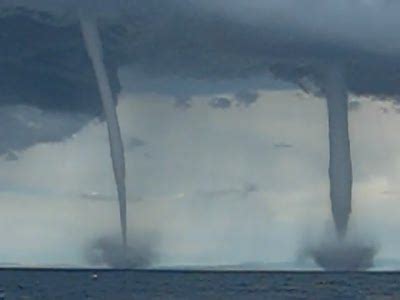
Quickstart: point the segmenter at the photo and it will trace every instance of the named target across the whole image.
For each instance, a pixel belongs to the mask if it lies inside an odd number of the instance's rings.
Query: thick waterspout
[[[80,19],[81,29],[87,51],[92,63],[95,73],[107,123],[110,145],[110,149],[115,181],[116,181],[118,197],[120,209],[120,218],[124,250],[127,246],[127,228],[126,205],[125,169],[125,162],[123,145],[115,104],[108,77],[104,63],[102,43],[97,25],[96,20],[80,12]]]
[[[337,232],[339,237],[343,238],[347,231],[348,223],[351,210],[352,184],[352,170],[348,124],[348,95],[343,73],[342,69],[338,66],[329,66],[326,70],[325,87],[325,94],[327,103],[329,123],[329,144],[330,154],[329,167],[330,189],[330,194],[332,213]]]

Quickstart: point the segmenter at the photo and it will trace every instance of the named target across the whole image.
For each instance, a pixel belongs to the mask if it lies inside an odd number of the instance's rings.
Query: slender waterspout
[[[329,144],[330,156],[329,165],[330,193],[332,213],[337,232],[340,237],[344,237],[347,231],[348,223],[351,210],[352,184],[352,169],[349,134],[348,127],[348,95],[342,68],[337,65],[333,65],[326,68],[324,87],[328,111],[329,125]]]
[[[111,156],[115,180],[116,181],[120,212],[120,217],[122,237],[124,249],[127,247],[127,228],[126,197],[125,174],[125,162],[123,144],[116,109],[115,103],[111,89],[109,80],[104,63],[102,43],[97,25],[96,19],[84,14],[80,11],[80,22],[82,34],[88,54],[91,60],[97,81],[108,129]]]

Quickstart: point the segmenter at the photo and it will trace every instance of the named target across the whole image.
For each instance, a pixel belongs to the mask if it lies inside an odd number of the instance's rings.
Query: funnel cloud
[[[337,232],[342,237],[346,234],[349,218],[351,211],[352,183],[352,169],[350,149],[350,144],[348,126],[348,98],[346,86],[341,67],[337,65],[333,65],[326,68],[325,88],[325,92],[328,111],[329,135],[329,149],[330,153],[329,166],[330,193],[332,213]]]
[[[88,53],[93,65],[97,80],[106,119],[109,136],[110,150],[113,168],[117,189],[120,211],[120,218],[123,244],[125,249],[127,246],[127,223],[126,200],[125,171],[125,162],[123,144],[116,109],[114,105],[112,92],[106,69],[104,65],[104,61],[100,36],[95,19],[88,16],[86,16],[80,11],[80,17],[82,33]]]

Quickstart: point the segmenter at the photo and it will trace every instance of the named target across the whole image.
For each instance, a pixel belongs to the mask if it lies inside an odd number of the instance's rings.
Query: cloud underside
[[[398,82],[399,72],[396,55],[389,51],[376,51],[362,43],[352,43],[343,38],[329,38],[293,30],[293,26],[282,26],[283,33],[274,26],[266,28],[242,20],[191,4],[179,5],[173,0],[165,1],[152,0],[145,3],[138,1],[131,3],[125,13],[116,18],[100,20],[100,27],[105,49],[105,62],[115,96],[121,89],[118,74],[120,68],[128,65],[151,83],[158,78],[189,78],[188,87],[168,85],[166,93],[175,97],[177,106],[189,108],[191,98],[198,93],[199,85],[203,91],[211,90],[222,81],[233,82],[232,87],[237,79],[248,81],[252,88],[246,89],[244,85],[237,90],[229,91],[234,97],[218,96],[210,102],[210,107],[226,109],[232,107],[232,98],[238,105],[249,106],[257,100],[257,90],[272,88],[268,81],[258,81],[250,83],[255,77],[262,78],[268,75],[297,85],[310,92],[302,83],[311,82],[319,89],[323,88],[320,78],[326,64],[342,64],[349,92],[354,94],[383,99],[397,100],[400,89]],[[53,113],[86,115],[85,122],[81,121],[80,126],[86,124],[88,119],[102,116],[102,110],[96,82],[82,39],[78,24],[73,21],[65,23],[65,18],[35,10],[33,6],[23,8],[0,7],[0,24],[4,34],[0,35],[0,107],[21,106]],[[34,138],[30,143],[61,140],[80,129],[74,120],[74,129],[60,130],[59,137]],[[29,143],[16,142],[8,148],[14,150],[24,149]],[[144,92],[157,92],[157,85],[149,84]],[[135,82],[131,83],[130,91],[135,91]],[[6,153],[8,149],[0,149],[0,153]],[[28,129],[23,134],[31,135]],[[385,50],[389,45],[382,45]]]
[[[0,38],[0,110],[1,122],[0,137],[1,141],[0,155],[7,153],[9,158],[13,156],[10,152],[23,150],[37,143],[61,141],[77,132],[93,118],[102,118],[103,111],[96,80],[77,25],[59,27],[47,24],[37,20],[27,12],[23,11],[14,15],[7,15],[0,18],[0,25],[4,30]],[[114,95],[118,95],[120,88],[116,66],[106,60],[106,65],[108,70]]]
[[[321,67],[327,63],[338,62],[345,66],[349,89],[356,94],[397,95],[400,89],[396,83],[398,75],[397,59],[398,55],[389,50],[391,45],[381,44],[382,51],[377,51],[374,44],[366,45],[367,41],[350,40],[345,36],[339,34],[343,25],[332,23],[329,29],[337,34],[328,32],[321,38],[317,27],[315,33],[293,29],[294,25],[288,20],[283,20],[281,26],[273,20],[266,20],[270,27],[245,23],[239,19],[204,10],[196,6],[178,5],[173,0],[165,1],[152,0],[147,3],[136,1],[128,5],[129,9],[118,18],[101,22],[101,29],[106,51],[106,60],[114,83],[117,68],[127,64],[131,64],[153,76],[182,76],[205,80],[243,78],[271,72],[280,78],[295,82],[304,77],[317,78]],[[41,21],[33,17],[33,12],[16,10],[14,15],[8,15],[2,18],[2,28],[9,33],[0,39],[0,45],[15,48],[14,51],[4,50],[10,55],[2,56],[4,62],[17,61],[27,56],[35,65],[27,65],[35,70],[43,69],[47,71],[51,68],[59,74],[65,74],[64,82],[77,81],[83,86],[84,81],[94,87],[90,66],[85,53],[77,23],[66,26],[57,26],[45,22],[46,18]],[[29,47],[14,47],[16,39],[21,43],[29,43]],[[25,37],[27,30],[29,25],[29,40]],[[377,35],[375,43],[380,41]]]

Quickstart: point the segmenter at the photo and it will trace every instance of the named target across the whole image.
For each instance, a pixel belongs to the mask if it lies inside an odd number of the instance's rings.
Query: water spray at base
[[[372,243],[367,241],[358,235],[351,234],[348,229],[348,225],[351,212],[352,190],[352,169],[349,134],[348,127],[348,94],[344,77],[343,70],[339,65],[330,65],[324,71],[324,76],[323,89],[326,99],[328,111],[329,127],[329,149],[330,153],[329,168],[330,190],[331,209],[335,227],[333,234],[330,229],[320,242],[306,247],[305,254],[313,258],[316,263],[325,270],[339,270],[343,271],[356,270],[365,270],[373,266],[373,261],[374,257],[377,252],[377,247]]]
[[[330,189],[331,209],[337,233],[340,238],[344,237],[347,231],[348,224],[351,211],[352,183],[352,170],[348,124],[348,95],[342,69],[338,66],[330,66],[326,69],[325,76],[325,81],[324,90],[328,109],[329,127],[329,148],[330,152],[329,169]]]
[[[353,228],[347,232],[346,236],[338,240],[336,233],[331,230],[334,228],[326,228],[323,233],[319,236],[317,240],[313,239],[306,241],[300,253],[301,257],[310,258],[320,267],[325,270],[332,271],[359,271],[366,270],[374,266],[374,259],[379,249],[379,245],[366,233],[356,230]]]
[[[100,36],[96,21],[96,20],[80,12],[79,16],[82,34],[88,54],[91,60],[95,74],[97,80],[108,129],[111,156],[115,180],[116,181],[118,197],[120,209],[120,217],[124,252],[127,248],[127,228],[126,205],[125,169],[125,163],[124,152],[121,134],[112,92],[104,63],[102,45]]]

